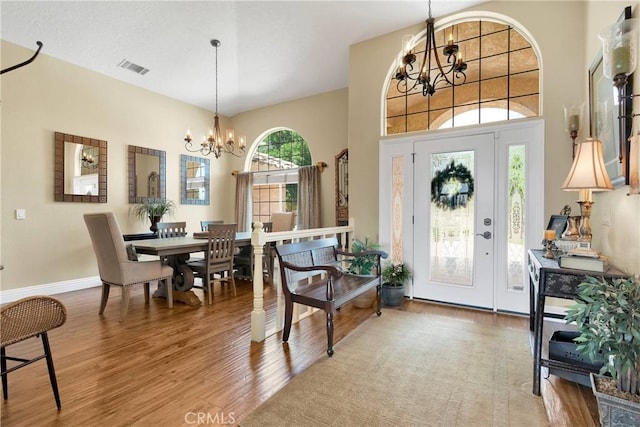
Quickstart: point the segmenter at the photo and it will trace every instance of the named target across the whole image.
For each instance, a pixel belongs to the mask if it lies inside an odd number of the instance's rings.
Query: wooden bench
[[[364,251],[356,254],[339,250],[336,237],[330,238],[278,245],[275,248],[279,260],[283,292],[285,299],[285,314],[283,334],[283,342],[287,342],[289,337],[292,323],[293,304],[296,303],[321,309],[326,312],[327,345],[327,355],[332,356],[334,352],[333,347],[333,324],[334,314],[340,307],[373,288],[377,288],[377,316],[381,315],[381,274],[380,259],[388,257],[384,251]],[[376,258],[376,274],[367,276],[346,273],[340,268],[341,260],[345,257],[358,257],[360,256],[372,256]]]

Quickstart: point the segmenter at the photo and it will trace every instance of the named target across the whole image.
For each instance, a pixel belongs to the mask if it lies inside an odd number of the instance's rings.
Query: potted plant
[[[375,255],[367,256],[354,257],[346,261],[349,263],[347,270],[348,273],[362,275],[369,275],[374,274],[374,269],[378,266],[376,265],[377,259]],[[367,237],[365,240],[354,239],[352,243],[351,252],[354,253],[359,253],[371,250],[378,250],[382,247],[377,243],[371,243]],[[371,307],[377,296],[375,288],[367,292],[353,300],[353,306],[357,308],[367,308]]]
[[[405,294],[405,283],[411,278],[411,274],[407,266],[403,263],[396,264],[390,263],[383,268],[382,273],[383,282],[382,287],[382,301],[387,306],[401,306]]]
[[[578,285],[578,302],[567,310],[566,322],[576,322],[580,335],[576,339],[578,352],[592,360],[600,353],[606,362],[598,375],[591,374],[592,388],[597,399],[602,426],[617,425],[640,425],[640,284],[636,279],[628,278],[615,279],[609,282],[602,278],[588,277]],[[612,377],[601,376],[608,372]]]
[[[375,255],[370,256],[367,255],[363,256],[350,258],[347,262],[349,263],[348,272],[352,274],[365,275],[369,275],[374,274],[374,269],[376,266],[377,259]],[[382,247],[376,243],[370,243],[367,237],[364,241],[353,239],[351,251],[353,253],[358,253],[373,250],[378,250]]]
[[[175,205],[173,201],[169,200],[156,200],[142,203],[137,205],[132,209],[135,216],[142,221],[149,220],[151,223],[150,231],[157,232],[157,223],[161,221],[162,217],[166,214],[172,215],[175,210]]]

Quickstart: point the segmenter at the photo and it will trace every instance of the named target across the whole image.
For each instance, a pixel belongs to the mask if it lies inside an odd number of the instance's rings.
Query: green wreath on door
[[[443,210],[453,210],[466,207],[467,203],[472,199],[474,192],[474,179],[469,169],[459,162],[457,165],[453,159],[450,164],[442,170],[438,170],[431,182],[431,202]],[[464,188],[466,183],[466,189]]]

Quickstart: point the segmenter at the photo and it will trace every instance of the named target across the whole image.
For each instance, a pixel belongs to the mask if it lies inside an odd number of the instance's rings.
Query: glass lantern
[[[632,74],[636,68],[638,47],[638,19],[628,19],[610,26],[603,30],[598,35],[603,45],[603,72],[604,76],[615,80],[617,76],[625,75],[624,81],[626,81],[626,76]]]

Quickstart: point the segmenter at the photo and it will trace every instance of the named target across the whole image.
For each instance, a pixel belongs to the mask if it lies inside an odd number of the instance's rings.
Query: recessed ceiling
[[[384,1],[351,1],[115,1],[77,2],[37,1],[1,1],[1,36],[4,40],[35,50],[37,39],[43,42],[42,53],[170,97],[213,111],[215,107],[214,49],[209,40],[217,37],[222,43],[218,51],[219,113],[227,116],[269,105],[347,87],[349,45],[423,22],[427,15],[427,2],[406,0]],[[433,0],[432,11],[435,18],[478,4],[484,0],[449,1]],[[123,60],[150,70],[142,76],[119,66]],[[3,68],[14,64],[2,64]]]

